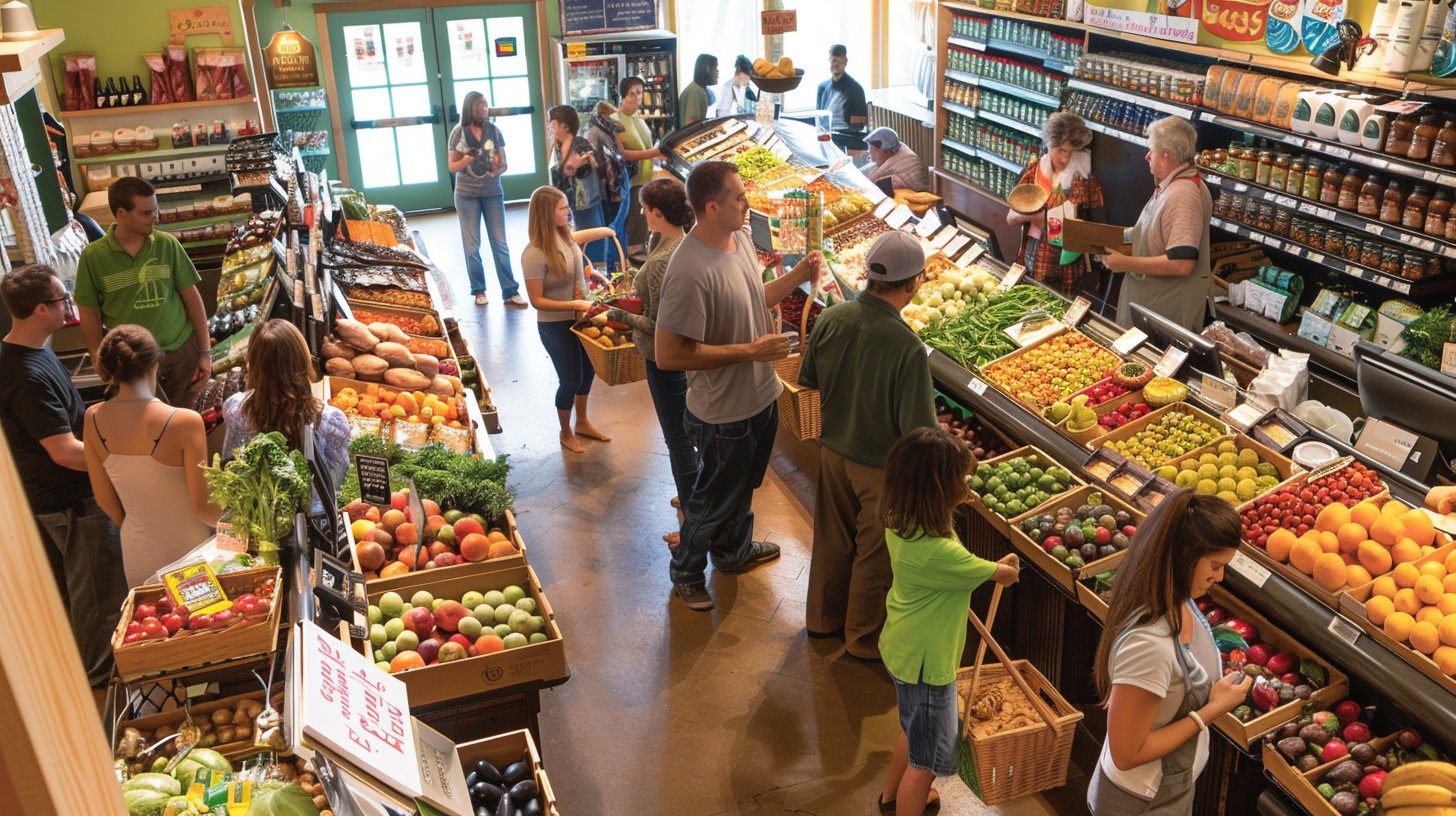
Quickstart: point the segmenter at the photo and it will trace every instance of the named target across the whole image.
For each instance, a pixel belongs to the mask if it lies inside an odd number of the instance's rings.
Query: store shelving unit
[[[254,95],[216,100],[198,100],[175,103],[142,105],[59,112],[60,117],[70,120],[85,120],[132,116],[146,118],[150,121],[153,114],[162,114],[182,111],[244,105],[251,105],[256,108],[257,101]]]

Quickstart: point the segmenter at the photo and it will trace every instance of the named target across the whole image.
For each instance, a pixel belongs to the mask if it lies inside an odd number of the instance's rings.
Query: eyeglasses
[[[65,304],[65,308],[64,312],[67,319],[69,320],[77,316],[77,311],[71,294],[67,293],[61,297],[41,302],[47,305],[61,303]]]

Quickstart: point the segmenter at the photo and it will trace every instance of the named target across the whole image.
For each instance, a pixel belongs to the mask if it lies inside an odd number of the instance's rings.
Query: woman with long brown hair
[[[1218,498],[1181,489],[1167,496],[1140,526],[1117,573],[1112,600],[1094,666],[1096,685],[1108,709],[1107,738],[1087,796],[1093,816],[1148,814],[1179,816],[1192,812],[1195,780],[1207,758],[1207,724],[1243,703],[1253,679],[1241,673],[1220,677],[1221,660],[1211,632],[1193,602],[1222,580],[1224,568],[1236,553],[1241,533],[1240,517],[1230,505]]]
[[[584,453],[578,435],[606,442],[611,439],[594,427],[587,417],[587,401],[595,371],[585,350],[571,329],[579,314],[591,308],[587,295],[584,256],[573,238],[571,227],[571,206],[565,194],[557,188],[542,186],[533,193],[528,208],[528,246],[522,256],[523,277],[531,305],[537,310],[538,332],[560,380],[554,400],[560,423],[560,445],[573,453]],[[573,408],[577,417],[574,430],[572,424]]]
[[[247,359],[247,390],[233,395],[223,405],[223,415],[225,424],[224,455],[231,455],[259,433],[276,431],[284,435],[290,448],[303,450],[304,429],[313,428],[315,448],[334,485],[340,484],[348,467],[350,435],[346,418],[338,408],[324,405],[313,393],[314,372],[304,337],[292,323],[279,319],[271,319],[258,326],[250,337]]]

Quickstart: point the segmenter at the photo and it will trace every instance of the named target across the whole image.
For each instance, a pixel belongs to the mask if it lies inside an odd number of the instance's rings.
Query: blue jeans
[[[668,449],[671,470],[679,499],[684,501],[691,493],[700,468],[698,454],[689,440],[685,423],[687,382],[686,373],[679,371],[668,371],[658,368],[653,360],[645,360],[647,374],[646,379],[666,445]]]
[[[591,228],[606,226],[602,201],[584,210],[573,210],[572,230],[583,230]],[[608,249],[609,241],[605,239],[600,239],[587,243],[583,249],[584,253],[589,260],[600,266],[608,255],[612,254]]]
[[[110,639],[120,617],[120,608],[129,591],[124,571],[120,532],[94,499],[88,498],[74,508],[35,516],[69,616],[70,625],[89,681],[94,686],[106,681],[112,672],[113,662]]]
[[[753,514],[751,504],[753,491],[763,483],[778,426],[777,401],[754,415],[742,421],[720,424],[705,423],[687,410],[685,416],[688,440],[698,451],[701,464],[691,495],[680,497],[684,516],[679,546],[671,551],[670,577],[675,585],[699,585],[705,582],[705,572],[710,556],[716,568],[735,569],[746,562],[752,549]]]
[[[559,410],[571,410],[575,397],[587,395],[590,391],[595,372],[585,349],[578,338],[571,330],[574,321],[538,322],[538,333],[558,375],[559,383],[555,398],[555,407]]]
[[[480,227],[483,218],[489,238],[495,270],[502,290],[502,297],[507,299],[519,293],[519,287],[513,275],[506,235],[503,195],[477,198],[457,195],[454,200],[460,224],[468,277],[472,295],[484,293],[486,289],[485,275],[480,249],[481,242]]]

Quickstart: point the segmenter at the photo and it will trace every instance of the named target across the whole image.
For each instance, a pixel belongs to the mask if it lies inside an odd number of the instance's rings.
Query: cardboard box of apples
[[[502,519],[492,522],[477,514],[468,514],[456,509],[443,510],[436,502],[425,498],[420,501],[426,519],[423,527],[416,521],[407,491],[394,491],[388,507],[368,504],[358,499],[341,509],[348,518],[356,569],[365,575],[371,592],[420,585],[416,572],[447,570],[446,576],[476,573],[525,564],[525,547],[510,510],[506,510]]]

